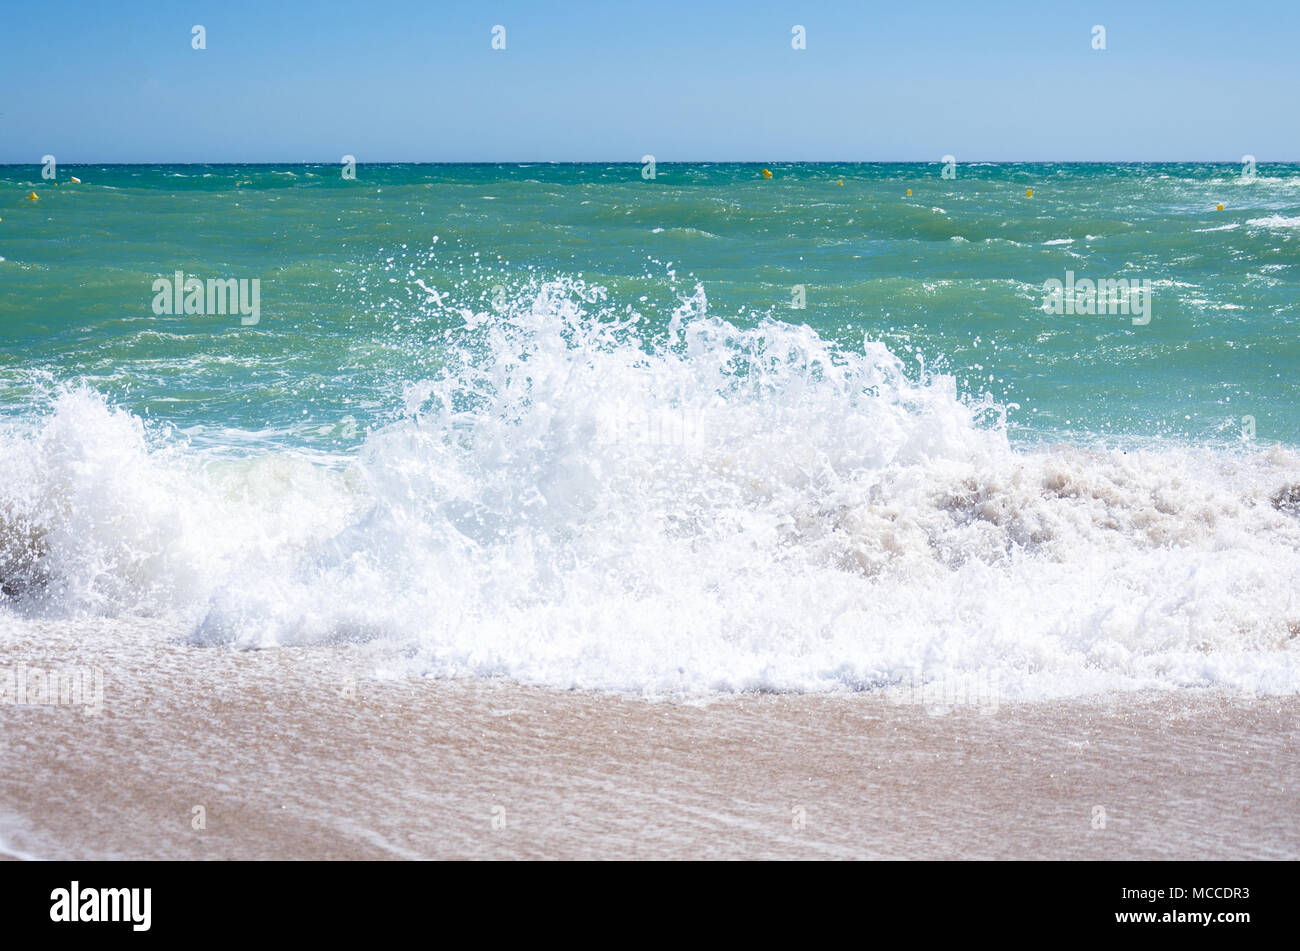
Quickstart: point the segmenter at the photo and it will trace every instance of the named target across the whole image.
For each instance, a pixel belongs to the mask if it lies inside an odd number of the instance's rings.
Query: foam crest
[[[1119,688],[1213,686],[1282,694],[1300,690],[1300,606],[1294,594],[1300,566],[1300,458],[1284,448],[1240,454],[1166,448],[1124,453],[1065,448],[1017,451],[1006,442],[1004,407],[960,394],[951,376],[912,373],[879,342],[845,349],[803,327],[767,319],[747,328],[712,315],[702,287],[656,322],[578,280],[533,283],[496,313],[462,310],[440,344],[441,370],[407,386],[403,418],[372,433],[342,468],[284,452],[218,464],[83,391],[64,393],[29,431],[6,433],[0,476],[0,568],[9,612],[174,613],[198,643],[244,647],[366,640],[396,647],[391,663],[406,674],[506,676],[523,682],[657,695],[699,695],[717,691],[864,689],[899,683],[911,676],[993,675],[1007,697],[1058,696]]]

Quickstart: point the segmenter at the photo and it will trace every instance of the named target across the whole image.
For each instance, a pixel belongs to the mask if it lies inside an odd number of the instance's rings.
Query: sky
[[[622,2],[285,1],[157,2],[66,0],[39,17],[4,16],[0,48],[0,164],[36,163],[50,153],[62,164],[124,162],[338,162],[348,153],[360,162],[639,161],[647,153],[660,161],[936,161],[949,153],[964,161],[1237,161],[1249,153],[1261,163],[1300,160],[1300,8],[1298,0],[1173,0],[990,2],[838,0],[831,2]],[[206,49],[192,48],[194,25],[204,26]],[[806,49],[792,49],[794,26],[804,26]],[[1093,49],[1094,26],[1105,27],[1106,49]],[[505,50],[491,48],[495,26],[504,27]]]

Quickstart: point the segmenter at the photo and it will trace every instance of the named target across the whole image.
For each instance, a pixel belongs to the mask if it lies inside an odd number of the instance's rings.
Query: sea
[[[0,166],[0,640],[77,623],[111,656],[116,631],[149,629],[192,652],[363,647],[389,678],[473,678],[638,697],[704,700],[723,694],[887,691],[920,684],[976,684],[1004,699],[1034,701],[1127,692],[1220,689],[1252,696],[1300,693],[1300,165],[927,163],[646,164],[128,165]]]

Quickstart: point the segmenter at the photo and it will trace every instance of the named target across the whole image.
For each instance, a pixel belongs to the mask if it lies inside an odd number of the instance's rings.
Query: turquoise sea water
[[[950,181],[938,165],[773,165],[766,181],[758,165],[659,164],[648,181],[639,165],[363,165],[346,181],[339,166],[64,166],[53,185],[34,166],[0,167],[0,412],[28,413],[42,383],[81,380],[129,411],[204,435],[230,427],[284,442],[334,448],[400,412],[400,388],[440,359],[436,341],[462,308],[489,311],[498,284],[513,298],[531,280],[573,278],[606,288],[613,310],[633,309],[662,331],[674,307],[702,285],[710,313],[749,327],[765,316],[808,325],[826,339],[857,347],[864,336],[885,343],[912,367],[945,367],[972,396],[987,392],[1006,405],[1012,440],[1241,442],[1243,416],[1253,416],[1259,441],[1300,442],[1300,309],[1300,166],[1261,166],[1253,183],[1230,165],[960,165]],[[179,270],[199,278],[260,278],[261,321],[250,328],[223,316],[154,316],[151,281]],[[1135,327],[1126,316],[1053,316],[1043,311],[1042,283],[1069,270],[1078,277],[1151,279],[1152,322]],[[805,287],[806,309],[792,309],[793,286]],[[446,298],[437,306],[415,280]]]
[[[1300,313],[1300,166],[1261,166],[1254,181],[1231,165],[960,165],[950,180],[938,165],[768,165],[659,165],[649,180],[640,165],[360,166],[351,181],[335,166],[61,167],[56,185],[30,166],[0,169],[0,629],[83,615],[107,620],[105,652],[142,616],[195,646],[377,645],[390,673],[488,677],[653,696],[741,690],[979,689],[1028,700],[1118,689],[1222,688],[1275,695],[1300,692]],[[1045,310],[1044,282],[1149,280],[1151,320]],[[156,280],[259,281],[257,322],[229,313],[156,314]]]

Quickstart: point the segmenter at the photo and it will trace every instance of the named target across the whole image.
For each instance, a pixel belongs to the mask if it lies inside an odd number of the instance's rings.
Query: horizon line
[[[858,159],[812,160],[790,159],[655,159],[656,167],[671,165],[944,165],[944,159],[902,159],[880,160]],[[1242,159],[1096,159],[1088,160],[1062,159],[1042,160],[1020,159],[981,159],[955,160],[957,165],[1241,165]],[[548,165],[552,166],[607,165],[642,166],[645,161],[620,159],[549,160],[541,159],[494,160],[402,160],[355,160],[357,166],[395,165],[496,166],[514,165],[519,166]],[[59,167],[229,166],[284,166],[334,166],[345,164],[340,160],[299,160],[268,160],[220,161],[59,161]],[[42,161],[0,162],[0,168],[41,167]],[[1300,159],[1256,160],[1256,165],[1300,165]]]

